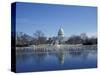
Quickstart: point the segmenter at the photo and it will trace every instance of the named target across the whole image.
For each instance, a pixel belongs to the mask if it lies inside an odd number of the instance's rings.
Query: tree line
[[[26,46],[33,45],[46,44],[50,44],[58,37],[49,37],[49,38],[45,36],[43,32],[39,30],[37,30],[34,34],[33,32],[33,36],[31,36],[25,33],[21,32],[16,32],[16,46],[20,47],[19,46],[21,47]],[[90,45],[97,44],[97,38],[95,37],[96,38],[93,37],[89,38],[85,33],[81,35],[74,35],[68,38],[68,40],[66,40],[64,44],[77,44]]]

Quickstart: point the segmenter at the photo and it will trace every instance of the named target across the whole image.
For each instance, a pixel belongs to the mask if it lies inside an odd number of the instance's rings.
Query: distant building
[[[62,27],[60,27],[60,29],[58,31],[58,37],[57,38],[59,39],[57,39],[59,43],[60,44],[61,44],[65,43],[64,36],[64,31]]]
[[[61,26],[58,32],[58,38],[60,38],[64,37],[64,31],[62,27]]]
[[[80,35],[82,40],[86,40],[88,38],[86,34],[84,33],[83,33]]]
[[[51,43],[56,44],[64,44],[67,40],[67,39],[64,35],[64,31],[62,27],[60,27],[59,31],[58,29],[58,33],[57,37],[51,39],[53,39],[53,42]]]

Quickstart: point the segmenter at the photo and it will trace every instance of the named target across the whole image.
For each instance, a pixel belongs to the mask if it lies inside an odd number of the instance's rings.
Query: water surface
[[[74,69],[90,68],[96,68],[97,66],[97,50],[76,50],[78,51],[72,50],[62,50],[50,52],[51,51],[39,51],[38,53],[38,49],[36,52],[29,51],[27,52],[17,53],[16,56],[16,72],[27,72],[42,71],[55,70]]]

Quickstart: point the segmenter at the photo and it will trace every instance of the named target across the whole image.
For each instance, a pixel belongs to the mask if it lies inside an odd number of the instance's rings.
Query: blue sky
[[[41,30],[45,35],[46,36],[50,37],[51,36],[57,36],[58,31],[61,25],[62,25],[62,26],[64,30],[65,36],[78,35],[82,33],[88,33],[92,34],[93,32],[93,34],[97,32],[97,8],[95,7],[78,6],[60,5],[44,4],[29,3],[17,3],[16,6],[16,31],[21,32],[28,33],[26,34],[33,35],[33,33],[37,30]]]

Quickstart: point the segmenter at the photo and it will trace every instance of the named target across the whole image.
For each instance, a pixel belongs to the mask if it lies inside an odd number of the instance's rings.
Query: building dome
[[[58,36],[64,36],[64,31],[62,27],[61,26],[58,32]]]

